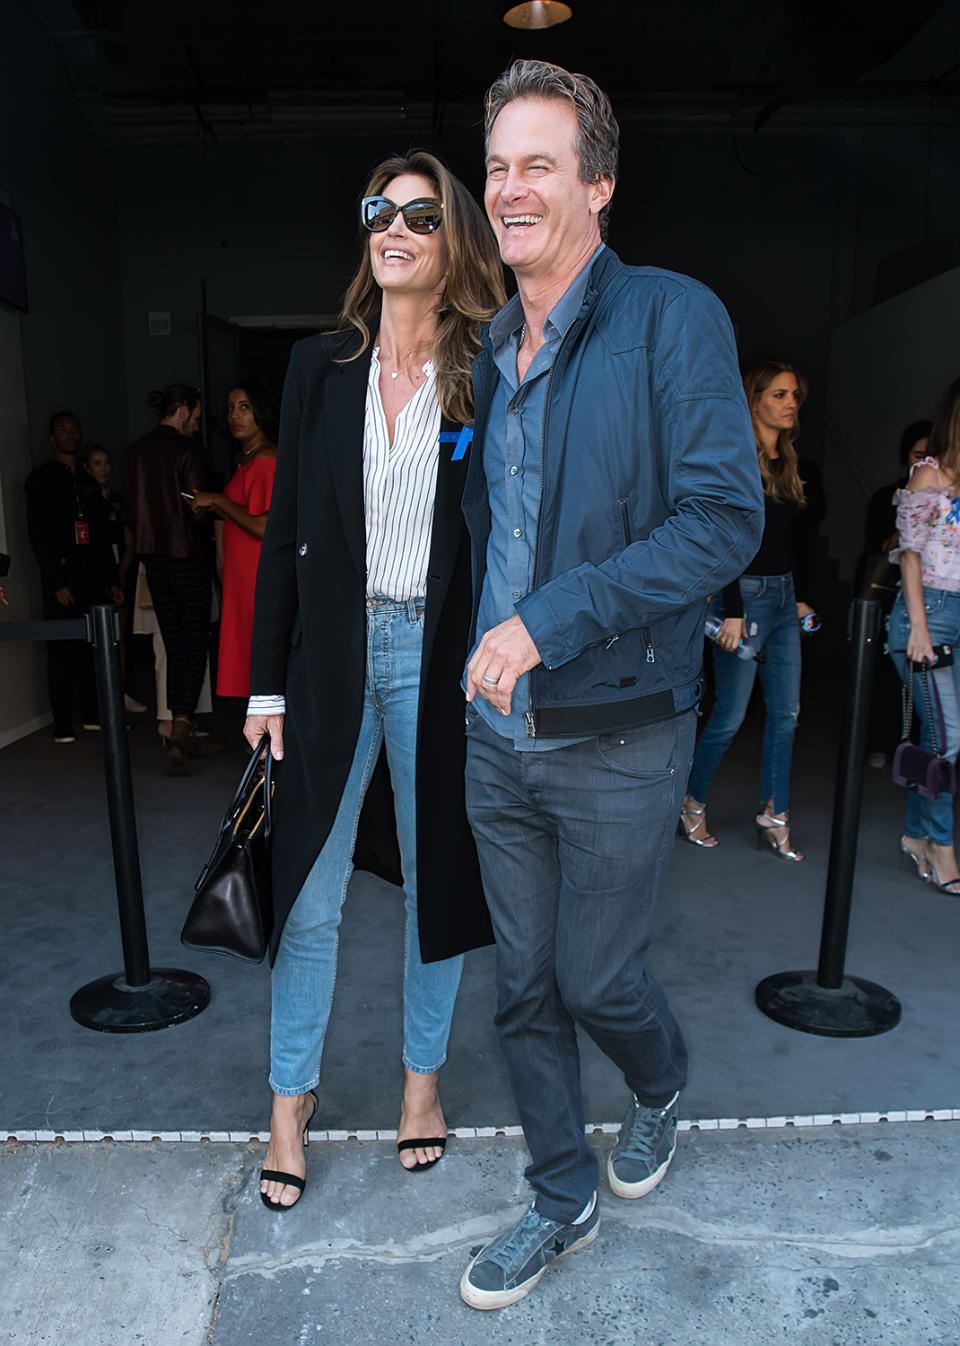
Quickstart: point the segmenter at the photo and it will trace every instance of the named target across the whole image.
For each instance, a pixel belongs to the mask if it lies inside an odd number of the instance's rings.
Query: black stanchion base
[[[210,999],[210,987],[203,978],[190,972],[166,968],[153,968],[148,983],[142,987],[130,987],[125,981],[123,972],[99,979],[79,989],[71,998],[70,1011],[74,1020],[83,1026],[104,1032],[125,1033],[154,1031],[188,1020],[206,1008]]]
[[[894,995],[879,985],[862,979],[845,976],[840,987],[835,989],[820,987],[815,971],[790,971],[766,977],[756,988],[755,999],[760,1010],[774,1020],[788,1027],[817,1035],[837,1037],[861,1037],[877,1035],[895,1027],[901,1018],[901,1005]]]

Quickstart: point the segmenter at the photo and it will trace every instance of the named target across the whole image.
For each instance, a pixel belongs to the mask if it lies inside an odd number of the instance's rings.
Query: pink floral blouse
[[[900,545],[889,553],[891,561],[899,562],[902,551],[911,551],[920,554],[923,586],[960,592],[960,495],[953,496],[944,485],[914,490],[902,489],[893,496],[897,507],[897,527]],[[935,459],[925,458],[922,465],[939,467]]]

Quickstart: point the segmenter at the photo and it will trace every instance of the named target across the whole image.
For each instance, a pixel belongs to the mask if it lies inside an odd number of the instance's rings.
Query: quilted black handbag
[[[266,954],[273,925],[271,865],[272,798],[274,786],[269,738],[265,735],[257,751],[252,754],[231,804],[223,818],[212,855],[195,882],[196,895],[181,932],[181,942],[188,947],[216,952],[248,961],[261,962]]]
[[[895,751],[892,768],[893,782],[926,797],[934,799],[944,792],[952,794],[956,792],[956,775],[954,763],[941,754],[946,747],[946,730],[936,681],[932,679],[933,695],[931,699],[931,679],[927,667],[916,668],[905,659],[904,682],[902,690],[902,728],[901,741]],[[920,677],[927,714],[930,738],[933,745],[933,752],[911,742],[914,699],[914,677]],[[937,718],[934,719],[933,700],[936,704]]]

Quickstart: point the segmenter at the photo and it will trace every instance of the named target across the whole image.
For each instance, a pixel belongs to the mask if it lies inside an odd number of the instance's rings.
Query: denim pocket
[[[622,774],[638,778],[662,778],[666,780],[676,774],[677,728],[673,718],[628,730],[600,735],[595,741],[597,753],[605,765]]]

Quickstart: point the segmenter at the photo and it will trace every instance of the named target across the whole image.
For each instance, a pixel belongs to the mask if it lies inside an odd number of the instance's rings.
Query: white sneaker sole
[[[517,1302],[530,1292],[549,1268],[564,1257],[590,1244],[598,1235],[600,1224],[599,1219],[594,1227],[521,1285],[509,1290],[489,1291],[477,1288],[469,1282],[470,1272],[482,1253],[478,1254],[471,1262],[464,1273],[460,1283],[460,1296],[468,1306],[481,1310],[490,1310],[505,1307]]]
[[[612,1150],[607,1160],[607,1173],[609,1185],[612,1192],[619,1197],[627,1199],[637,1199],[647,1194],[660,1184],[675,1154],[677,1141],[675,1135],[673,1147],[666,1160],[648,1178],[633,1183],[625,1182],[618,1178],[613,1167],[613,1155]]]

